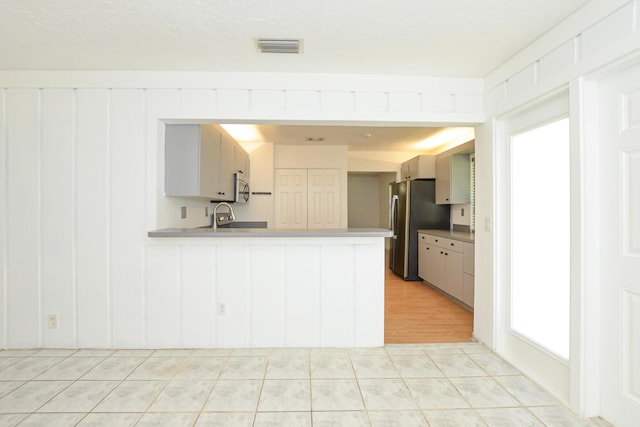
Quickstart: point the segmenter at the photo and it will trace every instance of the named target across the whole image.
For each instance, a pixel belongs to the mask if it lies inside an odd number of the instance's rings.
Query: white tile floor
[[[195,426],[386,426],[584,426],[597,424],[581,420],[511,366],[479,343],[458,344],[399,345],[372,349],[120,350],[0,350],[0,426]]]

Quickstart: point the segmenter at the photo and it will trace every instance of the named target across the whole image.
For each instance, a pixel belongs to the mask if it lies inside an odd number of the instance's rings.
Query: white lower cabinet
[[[473,266],[473,256],[474,244],[424,233],[419,233],[418,270],[419,277],[469,306],[473,308],[474,289]]]
[[[474,307],[474,276],[470,274],[464,273],[463,276],[463,291],[461,301],[470,307]]]

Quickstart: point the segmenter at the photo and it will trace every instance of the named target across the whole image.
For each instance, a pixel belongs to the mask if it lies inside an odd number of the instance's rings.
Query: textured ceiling
[[[0,70],[164,70],[293,72],[381,74],[483,77],[532,41],[583,5],[587,0],[199,0],[0,0]],[[258,54],[254,40],[259,37],[300,38],[304,39],[304,53],[300,55],[275,54]]]
[[[0,70],[132,70],[380,74],[464,77],[483,77],[589,0],[0,0]],[[415,151],[415,143],[437,132],[437,128],[383,128],[280,126],[261,125],[258,129],[265,141],[281,144],[304,144],[304,136],[326,137],[320,144],[345,144],[352,150]],[[255,38],[303,38],[303,53],[299,55],[257,53]]]
[[[442,128],[426,127],[349,126],[324,126],[259,124],[257,125],[224,125],[225,129],[237,140],[244,143],[264,142],[283,145],[346,145],[350,151],[388,151],[419,152],[433,154],[440,152],[444,146],[448,146],[452,142],[463,143],[473,138],[473,128],[457,128],[444,134]],[[307,138],[321,138],[321,141],[308,141]]]

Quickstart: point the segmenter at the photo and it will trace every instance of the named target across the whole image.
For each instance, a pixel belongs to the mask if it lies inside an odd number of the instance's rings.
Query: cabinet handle
[[[447,256],[448,256],[448,253],[445,252],[444,255]]]
[[[445,252],[441,251],[440,250],[440,254],[443,254]]]
[[[454,243],[450,243],[451,246],[454,246]]]
[[[439,240],[437,239],[435,239],[435,242],[439,242]]]

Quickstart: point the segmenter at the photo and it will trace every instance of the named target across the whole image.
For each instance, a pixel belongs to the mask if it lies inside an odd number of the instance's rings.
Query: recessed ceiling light
[[[299,39],[257,39],[256,43],[258,51],[262,53],[290,53],[297,54],[301,53],[302,49],[302,41]]]
[[[310,142],[320,142],[324,141],[325,138],[323,137],[305,137],[305,141]]]

